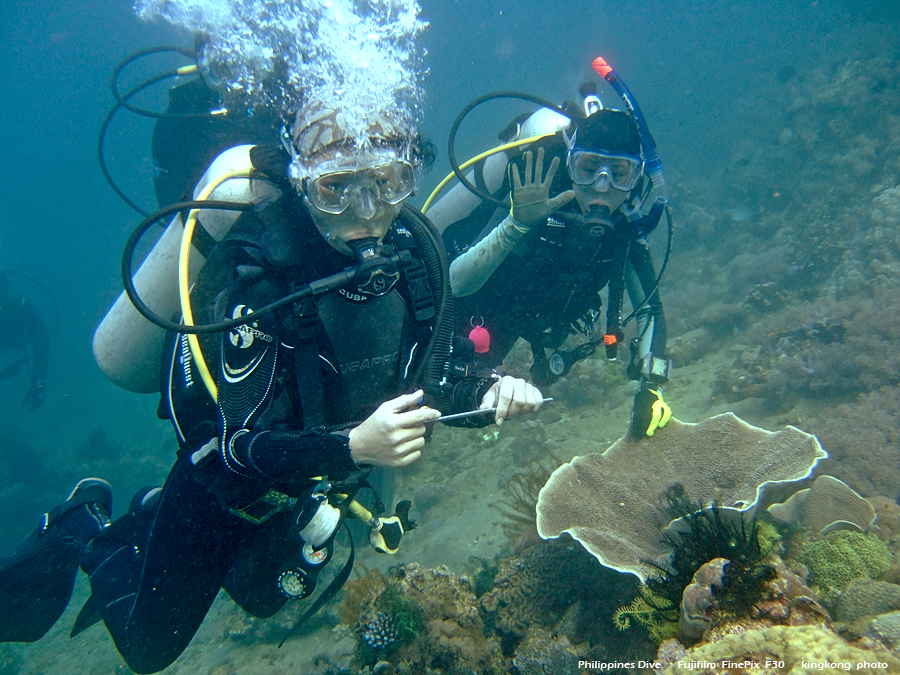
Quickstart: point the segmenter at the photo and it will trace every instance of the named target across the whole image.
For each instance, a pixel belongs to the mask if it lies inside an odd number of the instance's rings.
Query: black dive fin
[[[408,515],[412,503],[408,500],[401,500],[396,506],[394,515],[398,517],[403,527],[404,532],[408,532],[417,526],[416,522],[409,519]]]
[[[73,638],[82,632],[102,620],[102,618],[92,594],[85,603],[79,613],[76,619],[69,637]]]

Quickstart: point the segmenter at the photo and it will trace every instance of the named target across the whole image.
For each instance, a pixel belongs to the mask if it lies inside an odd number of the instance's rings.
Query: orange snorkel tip
[[[602,78],[606,79],[607,75],[613,71],[612,67],[608,64],[606,60],[598,56],[592,63],[593,68]]]

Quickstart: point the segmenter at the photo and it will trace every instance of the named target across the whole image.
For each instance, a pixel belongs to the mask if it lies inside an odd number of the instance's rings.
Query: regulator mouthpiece
[[[358,290],[361,294],[373,296],[382,296],[389,292],[400,278],[399,268],[395,260],[384,255],[385,247],[379,246],[376,238],[368,237],[363,239],[348,241],[347,245],[352,251],[357,262],[357,269],[354,278]]]

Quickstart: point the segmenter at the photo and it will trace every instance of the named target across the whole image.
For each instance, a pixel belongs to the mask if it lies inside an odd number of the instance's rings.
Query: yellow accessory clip
[[[658,399],[652,403],[652,414],[650,423],[646,432],[646,437],[652,437],[657,429],[665,427],[672,416],[672,412],[670,408],[663,399],[659,390],[651,390]]]

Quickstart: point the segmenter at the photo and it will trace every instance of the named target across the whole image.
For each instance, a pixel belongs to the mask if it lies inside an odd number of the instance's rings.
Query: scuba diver
[[[123,339],[119,353],[94,349],[107,373],[130,357],[162,362],[160,417],[171,419],[179,442],[178,458],[163,487],[142,489],[134,498],[127,514],[109,524],[109,487],[97,479],[84,480],[65,503],[45,516],[39,529],[0,569],[0,600],[7,609],[0,621],[0,640],[35,640],[50,628],[65,608],[78,565],[89,575],[92,594],[77,619],[73,634],[102,619],[126,662],[137,673],[153,673],[170,665],[187,647],[221,588],[255,617],[270,617],[291,599],[310,596],[322,568],[331,560],[339,527],[350,512],[367,523],[375,550],[393,554],[409,527],[407,501],[390,517],[373,516],[353,499],[372,467],[403,468],[422,456],[431,424],[447,413],[494,411],[452,421],[458,426],[479,426],[540,408],[542,397],[537,388],[515,377],[469,375],[472,342],[455,336],[445,253],[431,223],[404,202],[415,188],[415,174],[428,160],[428,147],[413,131],[374,111],[364,111],[362,132],[352,132],[347,113],[311,101],[300,108],[284,146],[236,146],[218,157],[199,181],[187,220],[179,213],[170,227],[185,231],[183,290],[191,267],[203,263],[192,289],[182,297],[182,324],[174,324],[142,303],[136,288],[147,291],[156,273],[151,252],[127,289],[142,313],[156,321],[166,343],[149,357]],[[352,566],[352,556],[304,616],[343,582]],[[103,321],[113,333],[132,322],[132,315],[111,311]],[[190,231],[195,226],[211,244],[201,256],[190,248]],[[144,387],[137,370],[118,378],[134,388]],[[172,245],[164,233],[156,248]],[[188,212],[179,205],[160,213]]]
[[[457,309],[459,332],[468,331],[477,344],[478,364],[489,367],[499,365],[520,336],[529,342],[534,360],[530,377],[540,387],[548,386],[567,373],[575,362],[593,354],[602,341],[609,359],[615,360],[623,337],[620,309],[626,285],[637,317],[637,335],[632,342],[628,376],[642,383],[635,399],[629,431],[637,437],[651,436],[672,417],[660,391],[668,376],[665,320],[657,289],[658,281],[646,237],[657,223],[665,206],[658,201],[647,215],[640,211],[653,186],[645,171],[646,140],[633,113],[603,107],[594,84],[589,82],[579,90],[585,102],[555,111],[545,108],[516,120],[499,136],[504,143],[540,136],[516,156],[494,155],[469,175],[485,199],[474,199],[458,185],[427,212],[442,232],[452,258],[450,276]],[[600,292],[608,286],[607,331],[599,340],[593,337],[593,326],[600,313]],[[588,340],[568,351],[561,348],[566,338],[579,333]],[[496,207],[508,196],[507,206]]]
[[[0,325],[5,336],[16,336],[11,340],[7,340],[0,350],[11,355],[13,360],[0,368],[0,380],[15,377],[27,365],[29,369],[28,377],[29,385],[21,404],[26,410],[36,410],[43,404],[45,394],[44,390],[47,374],[49,350],[49,331],[33,304],[13,289],[6,273],[0,270]]]

